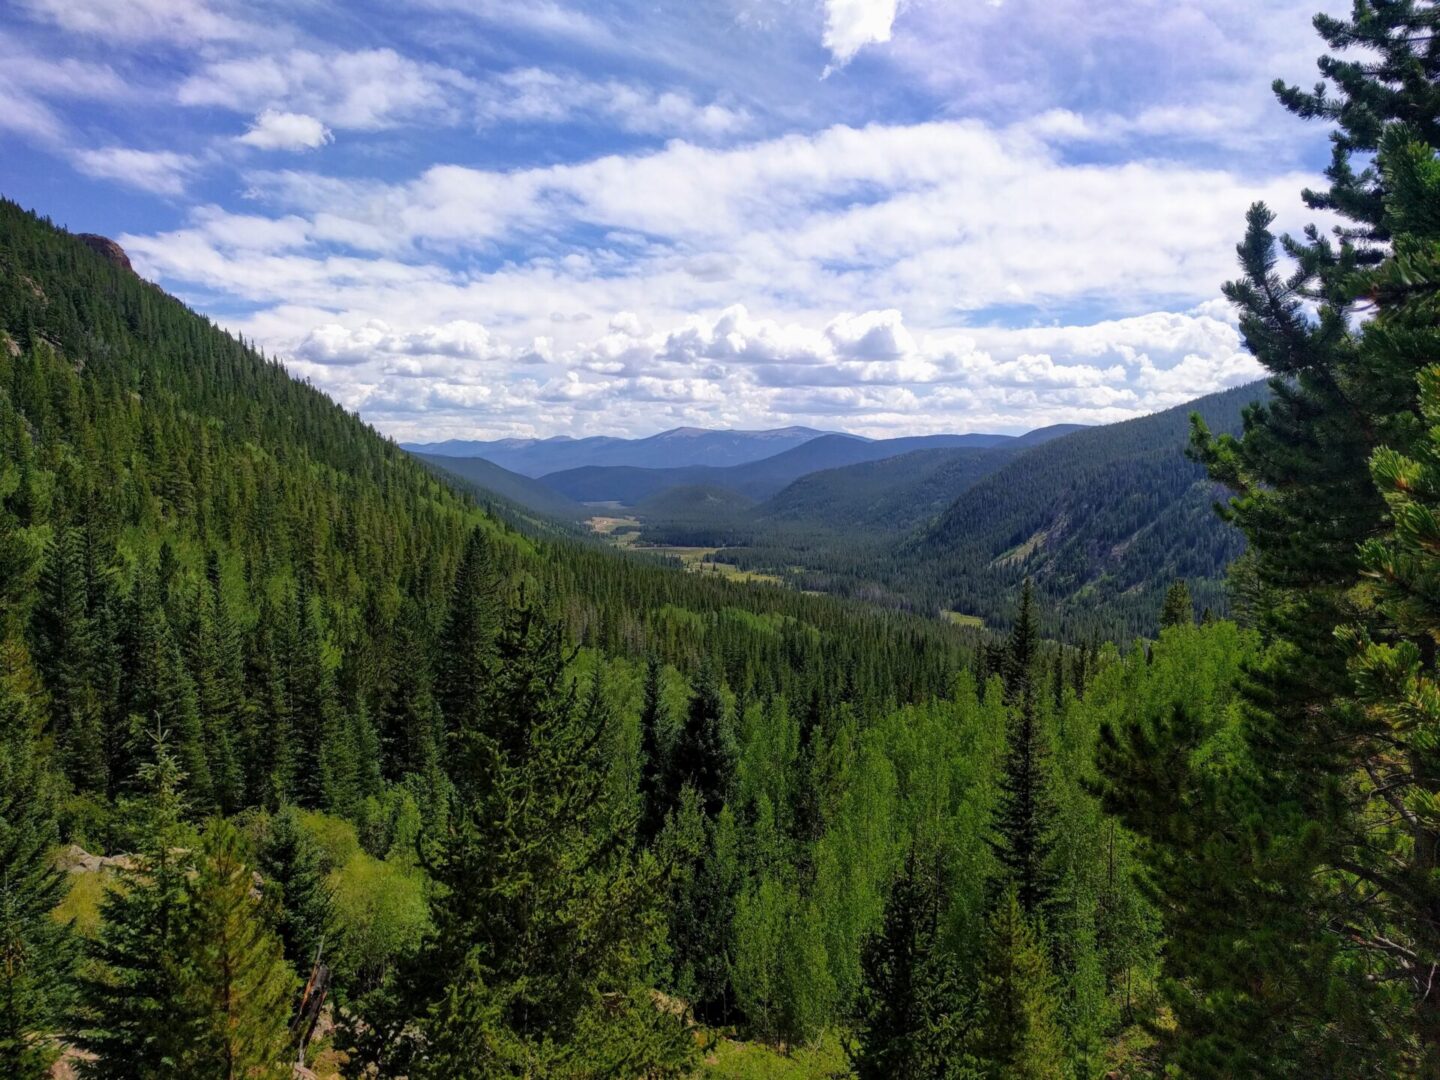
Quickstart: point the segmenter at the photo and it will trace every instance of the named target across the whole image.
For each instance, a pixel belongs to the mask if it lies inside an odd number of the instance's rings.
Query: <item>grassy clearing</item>
[[[966,627],[983,628],[985,624],[981,617],[954,611],[946,611],[941,614],[945,620],[955,625]]]
[[[828,1031],[816,1046],[799,1048],[787,1052],[759,1043],[737,1041],[721,1036],[706,1056],[695,1080],[827,1080],[850,1075],[847,1060],[838,1034]]]

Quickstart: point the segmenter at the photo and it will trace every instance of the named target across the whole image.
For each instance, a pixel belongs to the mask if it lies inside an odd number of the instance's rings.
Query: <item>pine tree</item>
[[[1027,917],[1044,911],[1055,890],[1055,875],[1049,861],[1054,844],[1055,807],[1051,798],[1047,738],[1040,719],[1034,670],[1038,638],[1029,581],[1022,594],[1020,614],[1012,631],[1005,658],[1008,716],[1006,751],[998,783],[999,795],[988,840],[1001,869],[1000,886],[1013,886]]]
[[[887,898],[882,927],[866,941],[861,958],[863,985],[856,1045],[848,1050],[859,1080],[887,1080],[892,1077],[945,1078],[956,1074],[962,1056],[968,1022],[967,1006],[950,959],[941,945],[941,921],[948,899],[938,864],[939,852],[921,854],[913,844]]]
[[[91,971],[81,983],[81,1011],[77,1023],[77,1044],[90,1055],[80,1066],[84,1074],[102,1080],[155,1080],[182,1075],[197,1033],[186,997],[183,940],[188,866],[177,844],[182,840],[183,775],[161,732],[155,736],[150,760],[141,767],[140,786],[150,793],[144,805],[143,833],[148,845],[124,874],[121,887],[109,890],[101,904],[101,926],[98,938],[89,944]]]
[[[104,791],[108,788],[100,703],[91,677],[98,643],[88,608],[89,592],[86,579],[85,556],[79,529],[61,529],[50,545],[38,587],[39,595],[32,617],[33,655],[49,692],[56,736],[66,774],[78,790]]]
[[[637,831],[640,843],[647,848],[655,842],[671,807],[666,804],[664,782],[666,763],[662,749],[662,734],[669,726],[663,694],[663,667],[658,658],[652,655],[647,663],[640,720],[640,774],[639,783],[640,817]]]
[[[486,694],[480,725],[461,727],[455,765],[456,794],[447,831],[439,840],[430,866],[438,887],[433,909],[436,934],[417,970],[411,998],[430,1001],[420,1073],[427,1076],[546,1074],[548,1069],[576,1071],[575,1059],[603,1063],[632,1052],[617,1039],[649,1020],[633,1015],[637,999],[630,995],[658,924],[659,872],[652,859],[633,856],[634,813],[627,812],[607,774],[609,711],[602,702],[583,708],[564,676],[564,653],[559,628],[523,602],[507,618],[497,646],[501,661]],[[590,1023],[607,996],[624,1005],[610,1035]],[[673,1052],[684,1034],[677,1022],[659,1043]],[[581,1029],[590,1033],[590,1046],[574,1042]],[[430,987],[452,987],[438,1002]]]
[[[65,874],[52,861],[51,850],[58,837],[55,818],[58,791],[55,779],[38,751],[41,721],[34,708],[35,695],[26,693],[26,657],[22,646],[14,639],[0,640],[0,1075],[21,1080],[47,1079],[59,1049],[55,1041],[71,997],[76,943],[70,927],[57,921],[52,913],[66,891]]]
[[[1180,580],[1173,583],[1167,591],[1160,617],[1160,624],[1162,628],[1194,625],[1194,606],[1186,581]]]
[[[323,944],[329,953],[335,947],[333,897],[323,875],[318,847],[301,825],[299,813],[292,807],[284,807],[273,817],[258,859],[258,866],[286,957],[297,971],[307,974]]]
[[[1068,1075],[1063,1034],[1055,1014],[1056,986],[1045,951],[1024,912],[1015,889],[1007,889],[989,919],[984,936],[977,1023],[971,1046],[982,1075],[1000,1080],[1061,1080]]]
[[[451,587],[449,607],[437,649],[436,697],[448,730],[452,732],[474,727],[478,720],[495,657],[495,643],[501,606],[500,580],[490,543],[483,529],[475,527],[470,533]]]
[[[1347,223],[1330,238],[1311,227],[1300,239],[1274,237],[1270,210],[1253,206],[1239,254],[1244,277],[1225,288],[1239,308],[1245,344],[1272,373],[1271,400],[1246,412],[1243,437],[1213,439],[1198,421],[1193,446],[1213,477],[1236,491],[1225,513],[1247,535],[1246,590],[1271,648],[1248,675],[1246,701],[1235,739],[1247,764],[1206,796],[1226,825],[1207,857],[1224,867],[1210,896],[1191,898],[1171,913],[1171,933],[1194,947],[1169,952],[1192,980],[1182,1017],[1181,1064],[1228,1055],[1232,1067],[1283,1075],[1342,1074],[1359,1062],[1394,1061],[1394,982],[1372,973],[1415,942],[1386,916],[1407,908],[1430,926],[1440,910],[1408,883],[1427,861],[1395,860],[1389,828],[1377,828],[1377,797],[1407,798],[1387,778],[1400,751],[1380,716],[1355,706],[1341,625],[1354,628],[1348,639],[1383,638],[1393,632],[1366,599],[1361,547],[1387,530],[1387,508],[1371,479],[1369,461],[1379,447],[1412,457],[1426,431],[1417,408],[1416,375],[1435,357],[1425,335],[1355,318],[1361,304],[1393,300],[1387,278],[1409,278],[1407,233],[1434,208],[1422,200],[1420,220],[1394,213],[1400,178],[1379,158],[1356,169],[1353,162],[1379,151],[1397,124],[1427,163],[1440,145],[1440,51],[1435,5],[1427,0],[1357,0],[1348,19],[1317,17],[1315,26],[1336,53],[1319,61],[1325,81],[1311,93],[1276,84],[1282,103],[1294,113],[1334,122],[1329,190],[1305,195],[1310,205],[1338,212]],[[1411,1017],[1424,1059],[1440,1061],[1440,998],[1426,985]],[[1434,850],[1433,836],[1415,846]]]
[[[702,672],[693,690],[686,717],[671,754],[666,787],[673,806],[682,787],[689,785],[697,792],[702,812],[709,818],[714,818],[727,797],[734,761],[730,735],[726,724],[725,707],[715,672],[708,665]]]
[[[242,858],[239,833],[220,818],[207,827],[192,881],[188,882],[182,932],[184,1005],[194,1019],[193,1038],[186,1050],[186,1076],[239,1080],[289,1077],[292,1071],[287,1056],[291,999],[297,977],[285,963],[280,941],[265,924],[254,894],[253,874]]]

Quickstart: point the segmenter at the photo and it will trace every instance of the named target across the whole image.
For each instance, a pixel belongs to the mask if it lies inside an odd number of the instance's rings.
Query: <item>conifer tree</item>
[[[727,797],[733,766],[733,750],[725,716],[725,708],[716,673],[708,666],[703,669],[693,690],[686,717],[671,754],[667,790],[675,802],[682,787],[689,785],[697,792],[702,812],[709,818],[714,818]]]
[[[1193,602],[1187,584],[1182,579],[1173,583],[1167,591],[1160,617],[1161,628],[1180,626],[1190,626],[1194,624],[1194,613]]]
[[[1394,213],[1397,178],[1375,154],[1398,124],[1428,162],[1440,144],[1440,44],[1431,0],[1356,0],[1349,18],[1316,17],[1316,29],[1336,53],[1319,61],[1325,81],[1312,92],[1276,84],[1282,104],[1300,116],[1334,122],[1328,190],[1305,193],[1310,206],[1336,211],[1346,222],[1332,238],[1311,227],[1302,238],[1276,238],[1270,209],[1254,206],[1239,251],[1243,277],[1225,288],[1239,309],[1245,344],[1272,374],[1270,401],[1247,411],[1242,438],[1214,438],[1196,421],[1194,447],[1212,476],[1236,492],[1224,513],[1247,534],[1246,592],[1270,647],[1248,676],[1244,713],[1236,734],[1248,765],[1206,795],[1226,828],[1206,851],[1222,869],[1210,894],[1186,899],[1170,918],[1194,951],[1170,949],[1173,960],[1192,977],[1182,1025],[1181,1063],[1222,1058],[1277,1075],[1343,1074],[1358,1060],[1387,1061],[1396,1051],[1393,982],[1372,973],[1394,947],[1413,949],[1413,939],[1384,915],[1415,903],[1411,878],[1425,863],[1394,859],[1389,830],[1375,828],[1375,794],[1399,791],[1387,779],[1397,745],[1379,716],[1355,707],[1341,624],[1361,639],[1389,634],[1362,586],[1361,545],[1386,531],[1388,510],[1371,480],[1368,461],[1380,446],[1410,457],[1426,432],[1417,408],[1416,375],[1434,359],[1424,337],[1355,318],[1360,304],[1386,301],[1386,276],[1408,277],[1405,234],[1418,224]],[[1440,1001],[1429,988],[1414,997],[1413,1029],[1430,1061],[1440,1061]]]
[[[242,858],[239,835],[229,823],[218,818],[208,826],[187,892],[182,931],[184,1003],[193,1020],[193,1035],[186,1049],[186,1075],[221,1080],[279,1080],[293,1073],[288,1057],[290,1007],[297,977],[285,963],[281,944],[262,919],[254,889],[253,874]]]
[[[669,726],[663,694],[663,668],[659,658],[652,655],[647,662],[640,722],[640,773],[639,784],[640,816],[637,830],[640,843],[647,847],[653,844],[671,807],[666,804],[664,783],[666,764],[662,748],[662,732]]]
[[[80,1063],[83,1074],[102,1080],[153,1080],[182,1075],[196,1035],[194,1014],[187,1003],[183,940],[188,867],[181,853],[184,777],[161,732],[156,732],[149,760],[141,768],[140,787],[149,793],[143,808],[145,846],[119,887],[108,891],[101,905],[101,932],[89,946],[91,969],[80,985],[81,1010],[77,1025],[77,1044],[90,1055]]]
[[[1011,633],[1005,658],[1008,717],[1005,757],[998,782],[999,794],[989,842],[1001,869],[1001,888],[1011,884],[1027,917],[1042,912],[1054,893],[1055,875],[1049,861],[1054,844],[1054,807],[1050,789],[1047,738],[1040,719],[1034,668],[1038,641],[1031,585],[1025,582],[1019,616]]]
[[[1056,986],[1045,950],[1024,913],[1015,888],[1008,888],[988,920],[984,937],[976,1028],[971,1046],[982,1076],[1003,1080],[1060,1080],[1067,1076],[1064,1037],[1056,1016]]]
[[[297,971],[307,973],[323,943],[329,952],[335,946],[333,897],[322,872],[318,847],[301,825],[299,813],[288,805],[274,816],[258,859],[258,866],[286,957]]]
[[[436,697],[448,730],[454,732],[474,727],[478,722],[495,656],[495,642],[501,611],[500,578],[490,543],[483,529],[477,526],[471,530],[451,586],[448,611],[437,648]]]
[[[65,772],[78,790],[105,791],[107,778],[100,704],[92,680],[92,667],[98,645],[88,608],[89,592],[86,579],[84,551],[79,529],[61,529],[50,544],[38,586],[39,597],[32,618],[33,655],[49,693],[54,726]]]
[[[938,852],[923,855],[912,846],[887,898],[882,927],[866,941],[861,958],[863,984],[856,1044],[849,1050],[859,1080],[887,1080],[891,1077],[945,1078],[956,1074],[962,1057],[968,1019],[966,1002],[941,941],[941,921],[948,898],[938,863]]]
[[[64,872],[54,865],[50,852],[58,837],[55,818],[57,783],[38,751],[41,720],[34,705],[36,695],[27,692],[26,656],[18,639],[0,640],[0,1075],[21,1080],[47,1079],[59,1049],[55,1040],[71,998],[77,944],[69,926],[54,919],[53,911],[67,890]]]
[[[447,833],[440,837],[430,867],[439,887],[433,907],[436,934],[419,967],[412,997],[430,1001],[420,1071],[426,1076],[546,1074],[576,1068],[573,1054],[601,1065],[633,1050],[614,1040],[649,1021],[634,1017],[636,980],[658,924],[659,872],[652,859],[633,855],[634,817],[620,803],[607,775],[608,708],[583,708],[564,676],[565,657],[559,627],[523,601],[507,618],[498,643],[499,664],[477,724],[461,727],[454,775],[456,787]],[[590,1022],[609,994],[631,1019],[613,1025],[611,1037]],[[684,1034],[677,1022],[656,1045],[673,1051]],[[453,989],[438,1002],[426,989],[448,985]],[[592,1044],[578,1047],[573,1040],[583,1028]]]

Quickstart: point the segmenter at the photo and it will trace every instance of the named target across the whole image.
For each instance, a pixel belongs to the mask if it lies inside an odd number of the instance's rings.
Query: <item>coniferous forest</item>
[[[1346,18],[1318,16],[1322,82],[1311,90],[1277,83],[1278,103],[1332,143],[1327,185],[1304,199],[1340,226],[1282,236],[1264,204],[1251,208],[1227,295],[1270,386],[1229,435],[1195,415],[1185,451],[1225,490],[1204,558],[1231,560],[1226,583],[1104,578],[1130,636],[1103,642],[1090,621],[1049,606],[1056,593],[975,554],[994,486],[954,504],[880,576],[896,582],[911,570],[953,610],[1006,591],[1007,627],[990,630],[832,594],[683,571],[532,520],[409,455],[307,384],[82,240],[12,202],[0,202],[0,1076],[125,1078],[846,1076],[992,1080],[1109,1077],[1440,1077],[1440,76],[1440,8],[1430,0],[1357,0]],[[1062,497],[1097,520],[1144,518],[1148,504],[1123,484],[1188,488],[1183,463],[1166,459]],[[1017,519],[1060,497],[1041,477],[1011,488]],[[1087,550],[1054,551],[1055,574],[1084,579]],[[1189,495],[1176,520],[1211,512]]]

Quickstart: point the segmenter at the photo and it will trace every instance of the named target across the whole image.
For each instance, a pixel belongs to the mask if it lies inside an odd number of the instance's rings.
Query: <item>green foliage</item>
[[[1054,982],[1043,946],[1020,904],[1015,888],[1007,889],[987,924],[984,938],[975,1033],[971,1044],[982,1076],[1018,1080],[1060,1080],[1065,1077],[1063,1035],[1056,1016]]]
[[[52,912],[66,894],[65,874],[53,864],[50,853],[57,839],[56,808],[58,794],[53,778],[36,752],[39,717],[27,692],[33,683],[25,667],[25,653],[14,639],[0,637],[0,1074],[22,1080],[46,1078],[59,1049],[54,1039],[71,999],[76,949],[71,927],[52,918]]]
[[[187,880],[182,932],[183,1001],[194,1022],[185,1047],[184,1075],[229,1080],[279,1080],[292,1072],[288,1058],[290,1002],[297,978],[286,963],[280,942],[262,918],[252,872],[242,856],[239,834],[226,822],[217,819],[207,828],[191,880]]]

